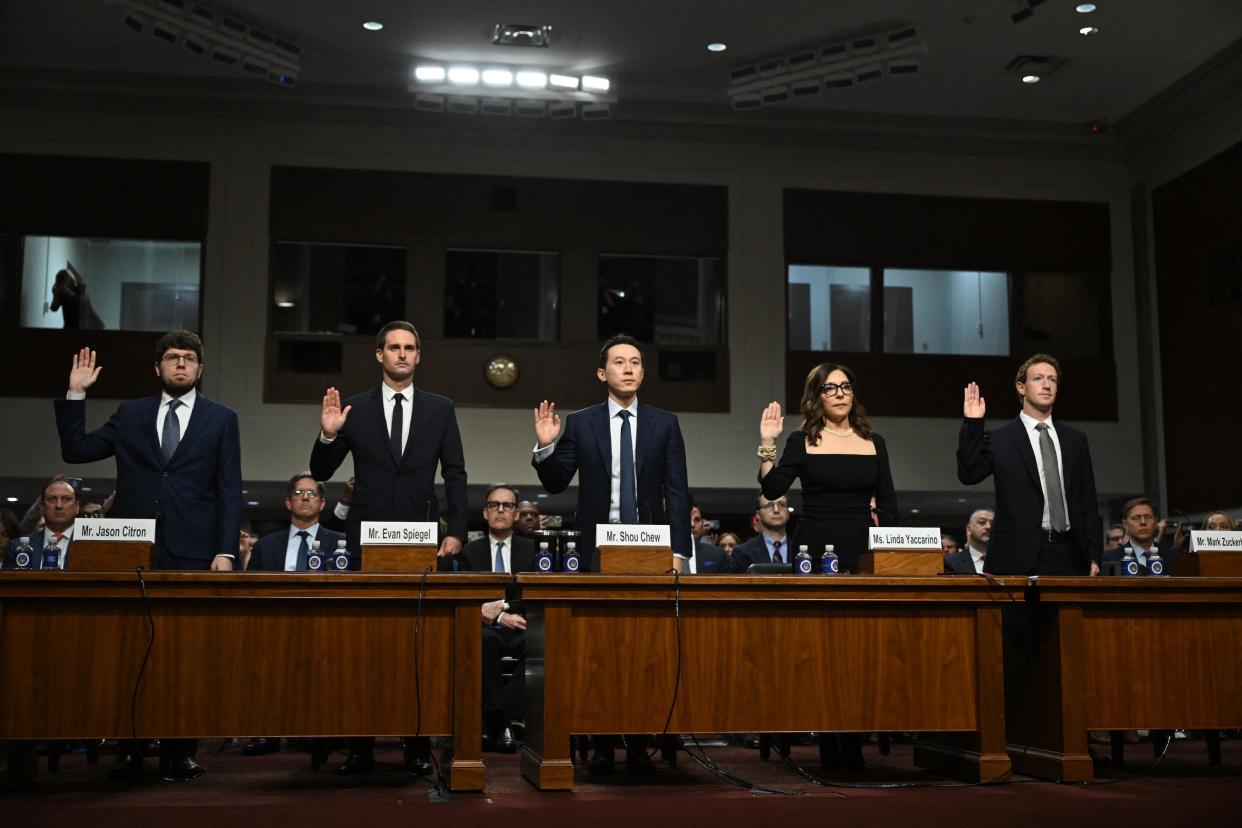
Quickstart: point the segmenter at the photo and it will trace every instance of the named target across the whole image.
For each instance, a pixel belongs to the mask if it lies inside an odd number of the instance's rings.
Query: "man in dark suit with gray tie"
[[[164,335],[156,345],[154,372],[163,387],[160,395],[122,403],[107,423],[95,431],[85,433],[85,396],[102,371],[94,352],[86,347],[74,356],[67,396],[54,402],[63,460],[69,463],[86,463],[116,456],[117,490],[110,517],[155,519],[157,527],[150,565],[156,569],[232,571],[237,553],[242,509],[239,426],[236,412],[199,394],[198,387],[204,369],[203,346],[198,334],[180,329]],[[193,780],[204,771],[194,760],[196,740],[165,740],[161,742],[160,774],[168,781]],[[142,760],[135,747],[120,754],[109,777],[128,778],[141,772]]]
[[[640,342],[621,334],[606,341],[600,351],[596,379],[607,387],[608,400],[566,416],[563,430],[554,403],[544,400],[534,412],[537,443],[532,461],[544,489],[554,494],[564,491],[577,474],[578,496],[575,526],[582,534],[583,546],[591,548],[590,570],[599,570],[595,544],[596,525],[603,523],[639,524],[669,524],[676,568],[693,554],[689,523],[690,510],[684,442],[676,415],[639,402],[637,397],[645,374]],[[644,737],[627,736],[627,765],[632,771],[645,772],[652,769]],[[600,736],[588,769],[598,773],[611,772],[614,764],[611,738]]]
[[[338,389],[328,388],[321,405],[321,431],[312,448],[310,471],[315,480],[328,481],[348,455],[353,454],[355,484],[346,522],[346,539],[353,554],[351,568],[359,568],[360,523],[364,521],[438,521],[441,511],[434,484],[437,466],[443,480],[447,504],[444,514],[448,528],[436,555],[448,559],[460,550],[467,536],[466,496],[467,482],[462,444],[453,404],[447,398],[418,389],[413,384],[416,367],[421,359],[421,343],[415,327],[407,321],[392,321],[377,333],[375,357],[383,372],[380,386],[347,399],[343,407]],[[348,760],[337,769],[343,775],[368,772],[374,768],[373,739],[353,739]],[[405,768],[422,775],[430,771],[429,743],[424,736],[413,746],[406,740]]]

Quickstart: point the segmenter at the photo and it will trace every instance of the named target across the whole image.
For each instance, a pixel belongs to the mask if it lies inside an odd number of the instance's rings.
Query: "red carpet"
[[[246,828],[370,823],[377,826],[432,819],[437,825],[552,826],[670,825],[766,826],[770,821],[875,825],[962,826],[983,825],[1156,825],[1233,826],[1242,821],[1242,740],[1222,742],[1224,768],[1209,768],[1202,741],[1177,741],[1159,766],[1150,771],[1150,745],[1129,745],[1125,773],[1101,768],[1096,784],[1063,785],[1016,777],[999,784],[967,787],[914,768],[909,745],[894,745],[891,756],[881,757],[873,744],[865,747],[868,771],[824,773],[826,781],[870,785],[914,783],[954,787],[869,788],[821,787],[805,780],[779,758],[761,762],[755,749],[706,747],[706,754],[731,774],[793,795],[754,792],[730,785],[680,754],[676,770],[657,761],[657,774],[635,777],[622,771],[599,780],[580,769],[575,793],[540,793],[520,776],[517,757],[487,754],[488,786],[484,793],[452,794],[449,802],[432,802],[427,782],[400,772],[397,743],[381,741],[376,774],[358,778],[339,778],[327,770],[311,773],[307,754],[289,751],[262,757],[243,757],[235,746],[220,753],[204,742],[198,757],[209,771],[196,782],[174,785],[150,778],[131,783],[110,783],[104,778],[110,755],[91,768],[79,753],[62,757],[60,774],[42,773],[33,786],[0,798],[4,826],[71,823],[96,828],[158,824],[172,828],[242,825]],[[817,775],[817,751],[811,747],[794,747],[793,758]]]

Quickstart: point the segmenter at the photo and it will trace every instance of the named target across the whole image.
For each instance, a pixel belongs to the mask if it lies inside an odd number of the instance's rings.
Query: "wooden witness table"
[[[1034,646],[1006,666],[1008,750],[1017,773],[1069,781],[1089,781],[1094,775],[1088,750],[1088,730],[1212,729],[1242,727],[1242,578],[1041,578],[1026,595]]]
[[[683,576],[680,581],[681,675],[669,733],[871,731],[968,732],[917,748],[918,765],[973,781],[1001,778],[1010,768],[1004,737],[1001,607],[1011,596],[982,579],[938,577],[711,576]],[[528,621],[526,743],[521,760],[522,773],[540,789],[572,789],[575,781],[569,741],[572,734],[662,733],[673,700],[678,649],[672,576],[577,575],[519,575]],[[1024,579],[1013,579],[1012,597],[1021,602]]]
[[[156,637],[141,685],[136,724],[138,738],[226,738],[238,736],[286,736],[447,735],[455,740],[449,780],[454,790],[482,790],[486,773],[481,757],[481,603],[501,596],[509,575],[428,575],[421,610],[416,690],[415,628],[421,577],[416,575],[213,573],[147,572],[145,578]],[[149,640],[148,618],[134,573],[3,572],[0,583],[0,739],[128,738],[131,734],[131,695]]]

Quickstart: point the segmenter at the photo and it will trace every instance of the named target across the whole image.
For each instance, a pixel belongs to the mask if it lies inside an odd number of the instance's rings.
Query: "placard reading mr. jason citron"
[[[105,518],[76,518],[74,525],[74,541],[84,540],[112,542],[133,542],[154,543],[156,520],[150,519]]]

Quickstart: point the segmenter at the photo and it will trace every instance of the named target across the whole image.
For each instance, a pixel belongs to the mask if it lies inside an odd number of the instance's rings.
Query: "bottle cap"
[[[341,539],[337,541],[337,549],[344,549],[346,545],[347,541],[345,539]]]
[[[20,544],[29,545],[30,540],[29,536],[23,536],[19,538]]]
[[[576,551],[576,542],[570,540],[567,544],[567,551]]]
[[[835,551],[835,547],[831,544],[827,544],[826,546],[825,544],[825,551],[829,553],[833,553]]]
[[[544,541],[540,541],[540,550],[544,550],[548,549],[548,542]]]
[[[808,552],[808,546],[806,545],[799,545],[799,553],[804,553]]]

